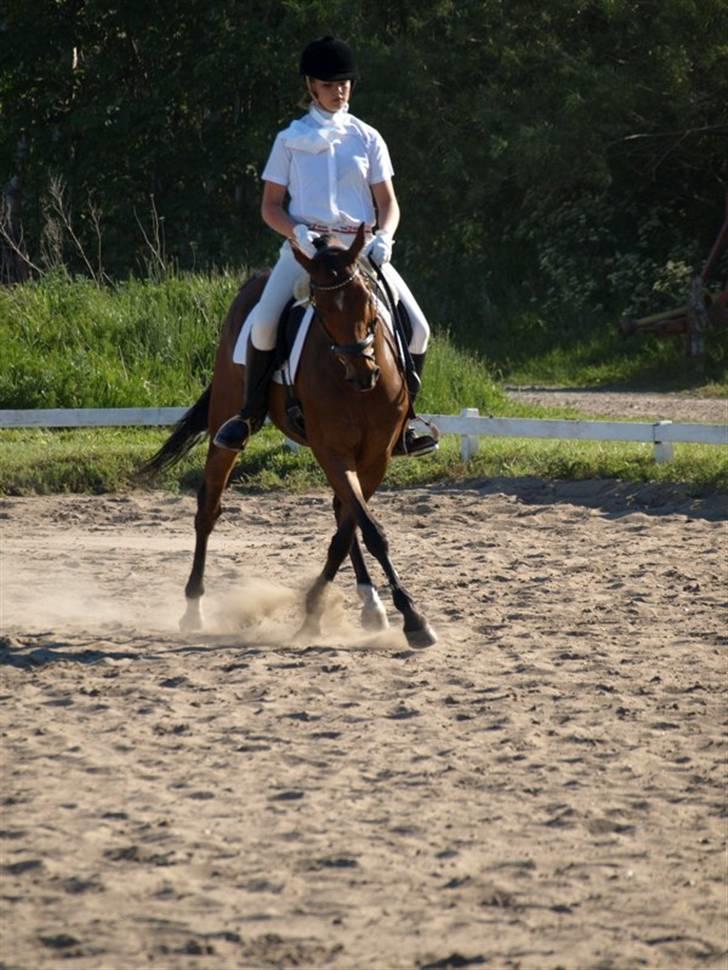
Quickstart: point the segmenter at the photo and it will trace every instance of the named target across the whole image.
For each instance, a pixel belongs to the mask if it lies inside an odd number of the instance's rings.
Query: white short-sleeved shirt
[[[330,227],[356,227],[362,222],[372,227],[376,218],[370,186],[390,179],[394,173],[386,143],[375,129],[346,111],[328,117],[313,107],[306,116],[293,122],[277,136],[262,175],[263,179],[286,187],[290,196],[289,214],[299,222]]]

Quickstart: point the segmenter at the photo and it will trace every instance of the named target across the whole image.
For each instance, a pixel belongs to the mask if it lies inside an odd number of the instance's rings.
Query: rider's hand
[[[369,257],[380,267],[386,263],[390,262],[392,254],[392,248],[394,244],[394,240],[391,234],[385,230],[378,230],[368,245],[365,250],[365,255]]]
[[[310,258],[314,256],[316,250],[313,244],[314,240],[319,237],[319,234],[311,230],[304,224],[297,224],[292,231],[292,236],[298,246],[306,256]]]

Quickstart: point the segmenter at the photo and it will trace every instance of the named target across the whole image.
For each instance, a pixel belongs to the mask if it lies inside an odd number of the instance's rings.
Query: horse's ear
[[[296,260],[306,271],[310,276],[312,271],[314,263],[313,259],[306,255],[299,246],[294,238],[290,238],[289,242],[293,255]]]
[[[357,231],[351,246],[349,246],[347,263],[353,264],[359,256],[364,245],[366,233],[366,227],[364,222],[362,222]]]

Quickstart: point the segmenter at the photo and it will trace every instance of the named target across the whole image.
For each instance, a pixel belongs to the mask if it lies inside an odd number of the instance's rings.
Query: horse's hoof
[[[362,609],[361,614],[361,623],[364,629],[373,632],[381,632],[389,627],[389,622],[386,612],[380,604],[378,607],[373,606]]]
[[[321,634],[321,625],[318,618],[307,617],[295,635],[295,640],[308,640],[319,637]]]
[[[426,648],[433,645],[437,642],[437,637],[433,629],[427,623],[421,628],[404,632],[410,647],[419,649]]]
[[[369,584],[357,584],[357,592],[362,604],[360,620],[364,629],[374,632],[379,632],[388,628],[389,624],[385,608],[375,587]]]
[[[194,606],[189,604],[185,613],[179,620],[179,625],[180,631],[184,633],[195,632],[201,630],[203,626],[203,619],[198,606]]]

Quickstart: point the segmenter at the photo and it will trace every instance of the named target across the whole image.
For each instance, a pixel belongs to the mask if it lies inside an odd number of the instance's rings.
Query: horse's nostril
[[[380,369],[376,367],[369,372],[368,377],[360,382],[361,389],[367,391],[374,389],[380,376]]]

